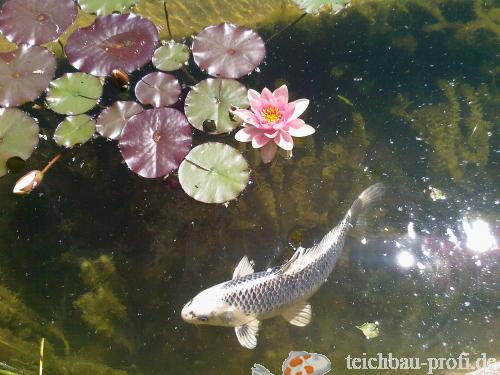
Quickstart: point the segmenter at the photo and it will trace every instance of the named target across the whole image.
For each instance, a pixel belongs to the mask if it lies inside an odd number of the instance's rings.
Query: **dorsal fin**
[[[307,249],[299,246],[291,258],[284,264],[281,267],[278,271],[278,274],[282,274],[294,272],[300,269],[307,264],[306,260],[306,255],[310,252],[311,248]]]
[[[240,261],[233,273],[232,279],[238,278],[241,277],[254,273],[254,263],[247,258],[247,256],[244,256]]]

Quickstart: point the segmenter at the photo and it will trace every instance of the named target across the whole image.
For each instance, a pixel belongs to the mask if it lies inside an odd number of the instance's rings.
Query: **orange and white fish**
[[[332,366],[330,361],[325,355],[314,353],[310,353],[303,351],[292,351],[282,365],[282,375],[323,375],[329,372]],[[261,365],[255,364],[252,370],[252,375],[272,375],[271,372]]]

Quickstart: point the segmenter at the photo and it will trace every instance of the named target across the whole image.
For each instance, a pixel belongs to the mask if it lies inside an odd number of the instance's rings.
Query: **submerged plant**
[[[299,7],[308,13],[312,13],[314,14],[318,13],[325,8],[329,8],[333,14],[338,13],[350,4],[352,0],[293,0]]]
[[[107,76],[115,69],[120,69],[128,73],[138,69],[151,60],[155,49],[155,45],[158,39],[158,32],[156,26],[150,21],[137,15],[131,14],[114,14],[97,17],[94,23],[88,27],[76,30],[69,38],[65,50],[66,55],[70,63],[76,68],[84,72],[99,76]]]
[[[73,0],[7,0],[2,7],[2,11],[0,15],[0,32],[10,41],[19,44],[38,45],[55,40],[72,24],[77,15],[77,8]]]
[[[300,99],[289,103],[289,97],[287,85],[283,85],[273,92],[266,88],[260,94],[256,91],[252,89],[248,90],[248,99],[252,110],[238,109],[231,111],[244,122],[244,127],[236,133],[235,138],[241,142],[252,142],[253,148],[261,148],[261,154],[262,160],[266,163],[270,162],[275,156],[278,147],[288,151],[293,150],[293,141],[292,137],[304,137],[312,134],[316,131],[312,126],[308,125],[302,120],[298,118],[306,109],[309,104],[309,100],[305,99]]]

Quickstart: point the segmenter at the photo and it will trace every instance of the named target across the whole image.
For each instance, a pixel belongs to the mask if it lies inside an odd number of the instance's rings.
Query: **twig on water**
[[[308,13],[304,13],[299,16],[299,17],[282,29],[275,32],[272,36],[267,39],[266,43],[268,43],[296,24],[302,20]]]

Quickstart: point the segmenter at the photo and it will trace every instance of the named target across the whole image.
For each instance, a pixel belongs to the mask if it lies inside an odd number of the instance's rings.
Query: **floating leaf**
[[[264,42],[259,35],[252,30],[248,28],[227,23],[223,23],[215,26],[209,26],[202,30],[193,40],[192,49],[194,59],[197,65],[203,70],[207,70],[208,74],[218,77],[229,78],[238,78],[250,73],[261,63],[265,55],[265,46]]]
[[[59,145],[67,148],[71,148],[77,144],[82,144],[88,141],[94,133],[96,128],[96,123],[91,117],[85,114],[81,114],[79,115],[66,117],[57,127],[54,134],[54,140]]]
[[[73,66],[81,71],[98,76],[107,76],[115,69],[120,69],[126,72],[131,72],[138,69],[151,60],[158,37],[158,32],[155,25],[150,21],[134,14],[113,14],[97,17],[94,23],[88,27],[78,29],[69,37],[65,50],[66,55]]]
[[[103,110],[97,119],[97,125],[96,123],[97,131],[103,136],[115,140],[119,139],[123,128],[130,117],[143,111],[143,107],[138,103],[131,101],[117,101],[110,107]]]
[[[192,138],[191,128],[184,114],[176,109],[168,108],[154,108],[142,112],[130,118],[123,129],[119,144],[123,158],[131,170],[140,175],[147,178],[163,177],[178,167],[180,163],[188,152],[191,146]]]
[[[207,203],[221,203],[226,202],[235,198],[241,193],[248,183],[249,177],[249,171],[247,162],[239,152],[233,147],[221,143],[209,142],[198,146],[192,149],[181,164],[179,170],[179,180],[184,191],[196,200]]]
[[[7,171],[6,162],[13,157],[18,157],[24,160],[28,159],[38,143],[38,135],[39,129],[35,120],[25,113],[18,109],[12,108],[0,108],[0,177],[5,175]]]
[[[88,74],[84,73],[68,73],[63,76],[51,82],[49,86],[46,100],[52,110],[58,113],[71,115],[83,113],[93,108],[97,103],[102,94],[102,85],[99,79]]]
[[[154,72],[143,77],[135,86],[135,94],[137,98],[142,104],[149,105],[156,107],[172,105],[178,101],[181,94],[181,88],[176,77],[170,74],[159,72]]]
[[[350,4],[351,0],[293,0],[298,6],[306,12],[315,14],[319,12],[324,8],[330,8],[331,12],[335,14],[339,12],[345,8]]]
[[[36,46],[31,47],[24,45],[18,49],[5,54],[0,54],[0,105],[7,107],[14,106],[18,106],[38,98],[47,87],[55,72],[56,66],[56,60],[53,54],[44,48]]]
[[[229,132],[241,124],[241,120],[232,116],[229,112],[232,105],[241,108],[245,108],[249,106],[246,88],[240,82],[230,79],[215,79],[209,78],[192,87],[186,98],[185,105],[185,112],[191,124],[197,129],[211,133],[224,133]]]
[[[137,0],[78,0],[78,3],[83,11],[87,13],[95,14],[99,16],[106,15],[110,14],[114,12],[122,12],[126,10],[139,1]]]
[[[173,41],[169,41],[164,45],[158,48],[154,53],[152,60],[153,64],[158,70],[167,71],[171,71],[176,70],[180,68],[185,64],[186,64],[189,58],[189,48],[185,44],[177,43]]]
[[[77,8],[73,0],[7,0],[2,7],[2,11],[0,17],[0,31],[9,41],[20,44],[38,45],[55,40],[72,24],[76,17],[77,13]]]
[[[379,336],[379,331],[378,327],[376,323],[371,323],[367,322],[360,326],[355,326],[360,330],[361,330],[367,339],[375,338]]]

